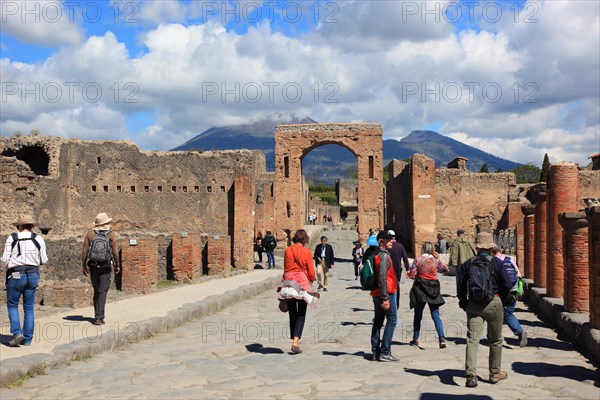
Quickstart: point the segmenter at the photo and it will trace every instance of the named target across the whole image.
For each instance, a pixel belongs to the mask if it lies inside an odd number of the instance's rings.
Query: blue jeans
[[[420,335],[420,331],[424,308],[426,303],[421,303],[416,306],[414,310],[413,331],[413,339],[417,340]],[[439,305],[435,305],[429,304],[430,313],[435,325],[436,330],[438,335],[438,340],[445,337],[443,328],[443,324],[439,314]]]
[[[516,299],[515,302],[508,306],[503,307],[504,315],[503,322],[509,326],[514,335],[519,335],[523,330],[518,320],[514,315],[515,308],[516,304]]]
[[[271,265],[274,269],[275,266],[274,251],[275,250],[266,250],[267,259],[267,263],[270,268]]]
[[[38,286],[39,276],[39,272],[20,272],[20,278],[16,279],[9,275],[7,283],[7,307],[10,324],[11,335],[22,335],[24,338],[24,343],[29,343],[33,340],[34,326],[34,306],[36,290]],[[18,310],[18,306],[20,301],[21,295],[23,296],[23,305],[24,315],[23,328],[20,324],[20,318]]]
[[[389,296],[390,309],[384,310],[381,306],[382,302],[380,296],[373,296],[374,308],[374,312],[375,316],[373,321],[373,325],[371,335],[371,346],[373,354],[382,354],[387,355],[391,354],[391,346],[394,332],[397,322],[396,294],[395,294]],[[381,339],[381,329],[383,325],[384,319],[387,319],[383,335],[383,339]]]

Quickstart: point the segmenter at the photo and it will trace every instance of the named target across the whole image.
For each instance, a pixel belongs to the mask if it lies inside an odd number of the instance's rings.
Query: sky
[[[553,1],[315,1],[249,1],[45,0],[0,0],[0,135],[5,136],[37,130],[43,134],[82,139],[130,139],[146,150],[170,150],[209,128],[280,116],[310,117],[319,122],[374,122],[382,125],[385,139],[401,139],[414,130],[430,129],[503,158],[540,165],[546,152],[551,162],[570,161],[586,166],[590,155],[600,151],[600,2],[593,0]]]

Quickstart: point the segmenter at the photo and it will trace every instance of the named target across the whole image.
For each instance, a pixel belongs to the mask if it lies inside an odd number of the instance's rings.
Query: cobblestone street
[[[487,382],[487,347],[480,344],[478,370],[480,379],[478,388],[465,388],[464,370],[466,319],[464,312],[458,308],[453,277],[440,277],[446,304],[440,309],[449,347],[439,350],[434,327],[428,311],[424,313],[420,348],[410,346],[413,313],[407,305],[411,282],[404,277],[401,284],[399,319],[391,352],[400,360],[396,363],[370,362],[366,357],[370,350],[370,335],[373,306],[368,292],[362,291],[354,276],[350,258],[355,232],[349,229],[323,231],[334,247],[337,261],[330,273],[329,291],[322,294],[319,308],[308,310],[302,345],[303,354],[291,355],[287,315],[279,311],[275,291],[267,292],[186,324],[169,332],[116,351],[103,353],[26,381],[18,388],[1,390],[2,400],[16,399],[195,398],[293,399],[312,398],[384,398],[445,399],[472,395],[498,399],[598,399],[600,395],[598,370],[568,343],[558,339],[556,333],[519,302],[516,314],[529,334],[529,346],[520,349],[507,326],[503,327],[506,338],[501,367],[509,373],[508,380],[493,385]]]

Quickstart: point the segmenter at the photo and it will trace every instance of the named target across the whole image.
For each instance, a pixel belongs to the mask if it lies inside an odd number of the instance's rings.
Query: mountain
[[[417,130],[400,140],[388,139],[383,141],[384,166],[393,159],[408,159],[415,153],[424,154],[434,159],[437,167],[442,167],[460,155],[468,159],[467,166],[469,170],[478,172],[483,164],[487,164],[490,171],[494,172],[500,168],[505,171],[517,168],[520,164],[501,158],[432,131]],[[210,128],[172,150],[211,150],[250,149],[264,151],[268,170],[274,170],[274,131],[276,125],[284,123],[316,123],[312,118],[300,118],[279,115],[275,117],[246,124]],[[356,170],[356,159],[350,151],[338,145],[325,145],[311,151],[303,160],[303,173],[309,179],[315,182],[330,184],[339,178],[352,175]]]

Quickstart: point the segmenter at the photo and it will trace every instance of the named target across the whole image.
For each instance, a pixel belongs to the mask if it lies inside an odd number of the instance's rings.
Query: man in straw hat
[[[104,324],[105,312],[105,305],[111,280],[112,267],[114,266],[115,274],[120,273],[118,250],[115,233],[111,229],[110,222],[113,220],[105,213],[99,213],[96,217],[94,223],[94,228],[89,230],[85,235],[82,254],[82,273],[87,276],[89,271],[94,292],[93,300],[95,313],[94,325],[100,325]]]
[[[32,232],[33,227],[38,225],[31,215],[20,215],[13,225],[17,228],[17,232],[11,234],[6,241],[5,248],[1,259],[3,268],[7,268],[4,274],[7,292],[7,306],[11,333],[13,337],[7,345],[14,347],[31,345],[34,331],[34,308],[35,296],[40,274],[40,265],[48,262],[45,242],[42,237]],[[24,321],[21,328],[18,307],[21,295],[23,298]]]
[[[501,299],[506,298],[511,289],[510,278],[500,259],[492,257],[491,251],[496,246],[490,232],[481,232],[476,235],[475,246],[478,254],[468,260],[458,268],[458,275],[460,279],[458,286],[459,305],[467,314],[467,322],[466,371],[466,387],[477,387],[477,352],[483,329],[484,322],[487,322],[487,336],[489,343],[489,382],[494,384],[501,380],[507,379],[507,372],[501,370],[502,347],[503,343],[502,329],[504,312]]]

